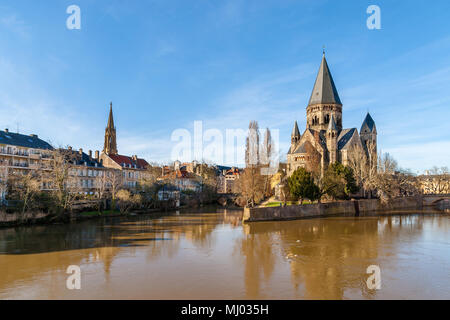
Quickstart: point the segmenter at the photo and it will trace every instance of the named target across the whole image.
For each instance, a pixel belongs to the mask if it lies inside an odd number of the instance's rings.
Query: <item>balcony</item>
[[[21,157],[28,157],[29,155],[29,153],[27,152],[22,152],[7,150],[1,150],[0,148],[0,155],[7,155]]]
[[[35,160],[39,160],[41,159],[41,155],[39,154],[29,154],[29,158]]]

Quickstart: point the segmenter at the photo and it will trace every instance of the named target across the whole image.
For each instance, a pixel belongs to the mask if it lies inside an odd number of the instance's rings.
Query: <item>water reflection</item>
[[[355,218],[350,217],[266,223],[241,224],[242,211],[206,209],[202,212],[182,212],[158,216],[152,215],[90,221],[69,225],[27,227],[0,230],[0,298],[27,298],[114,299],[119,298],[152,299],[338,299],[356,298],[360,299],[418,297],[450,298],[448,272],[450,264],[449,217],[442,214],[374,217],[370,216]],[[65,289],[66,269],[70,265],[81,265],[85,279],[83,290],[76,292]],[[383,289],[379,291],[368,290],[366,269],[371,264],[380,265],[383,271]],[[411,292],[414,288],[408,278],[412,274],[422,274],[422,278],[415,282],[423,291]],[[408,273],[403,268],[413,263],[415,268]]]

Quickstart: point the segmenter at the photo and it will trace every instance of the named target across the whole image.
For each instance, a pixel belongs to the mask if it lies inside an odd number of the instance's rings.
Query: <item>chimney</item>
[[[72,147],[70,145],[68,148],[69,151],[72,151]]]
[[[79,154],[82,155],[83,154],[83,150],[81,147],[79,150]]]
[[[88,155],[89,153],[89,158],[92,159],[92,150],[89,150]]]
[[[6,133],[9,133],[9,129],[7,127],[5,130]]]
[[[34,138],[38,138],[38,135],[34,134],[30,134],[31,137]]]
[[[98,162],[99,158],[99,151],[97,151],[99,150],[95,151],[95,158]]]

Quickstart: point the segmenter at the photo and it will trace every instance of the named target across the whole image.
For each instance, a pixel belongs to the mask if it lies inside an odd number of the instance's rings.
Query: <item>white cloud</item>
[[[26,24],[24,20],[20,19],[16,14],[8,14],[10,15],[2,16],[0,18],[0,25],[8,30],[9,30],[20,36],[22,38],[29,38],[30,34],[29,33],[30,29],[29,28]]]

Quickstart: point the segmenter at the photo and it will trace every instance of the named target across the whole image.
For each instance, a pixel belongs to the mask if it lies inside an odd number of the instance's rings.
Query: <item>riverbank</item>
[[[382,213],[394,210],[413,209],[421,209],[425,206],[423,196],[417,196],[415,197],[407,197],[395,199],[386,204],[377,199],[370,199],[346,201],[316,204],[293,205],[289,206],[246,208],[244,209],[243,222],[277,221],[292,220],[329,217],[334,216],[358,216],[365,213],[376,212]]]
[[[28,212],[22,215],[21,213],[10,213],[0,212],[0,228],[7,228],[23,226],[41,225],[62,224],[71,223],[89,220],[118,217],[135,216],[149,214],[153,214],[171,212],[194,209],[196,208],[186,205],[175,208],[165,208],[143,209],[137,209],[126,213],[122,213],[117,210],[105,210],[101,212],[95,211],[84,211],[72,213],[67,213],[61,216],[56,216],[51,214],[40,212],[33,212],[35,213]],[[208,204],[197,208],[197,209],[202,208],[215,207],[217,206]],[[231,209],[233,208],[223,207],[226,208]]]
[[[175,209],[158,209],[136,210],[122,214],[120,211],[110,210],[106,210],[102,212],[93,211],[73,213],[67,213],[62,216],[57,216],[50,214],[40,212],[36,213],[24,213],[26,214],[15,213],[9,214],[4,212],[0,213],[0,228],[6,228],[22,226],[59,224],[106,218],[126,216],[131,216],[143,214],[147,214],[172,211],[183,209],[182,207]]]
[[[120,212],[108,210],[104,212],[84,212],[73,214],[66,213],[62,216],[58,216],[51,214],[39,212],[37,213],[28,212],[23,214],[19,213],[0,213],[0,228],[6,228],[23,226],[40,225],[46,225],[67,223],[101,218],[123,216]]]

